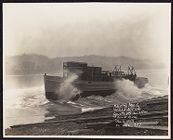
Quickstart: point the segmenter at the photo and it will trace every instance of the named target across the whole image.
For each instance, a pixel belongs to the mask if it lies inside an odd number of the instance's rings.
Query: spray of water
[[[123,80],[119,80],[115,81],[115,86],[117,90],[116,94],[117,93],[120,95],[124,96],[124,98],[129,98],[127,99],[132,98],[138,98],[140,95],[141,97],[142,91],[134,84],[135,83],[129,80],[121,79]]]
[[[10,108],[34,108],[39,107],[39,106],[47,103],[49,101],[45,98],[44,91],[44,86],[39,86],[30,88],[14,89],[10,89],[5,91],[4,98],[5,107]]]
[[[147,84],[142,88],[139,88],[134,84],[135,83],[129,80],[123,79],[121,80],[119,80],[115,81],[115,86],[117,90],[116,93],[119,97],[120,98],[125,100],[126,101],[142,100],[147,99],[158,96],[162,96],[162,92],[161,94],[158,90],[154,89],[153,88],[151,85]]]
[[[76,88],[73,84],[74,81],[79,77],[78,75],[73,73],[74,74],[70,74],[70,76],[66,79],[65,79],[63,83],[61,83],[59,90],[59,95],[62,100],[65,100],[62,102],[67,102],[71,99],[77,95],[81,94],[80,93],[80,90]]]
[[[141,89],[143,95],[147,93],[148,94],[154,96],[162,96],[167,95],[167,94],[166,90],[162,89],[158,89],[157,87],[153,87],[149,84],[146,84],[144,88]],[[161,92],[162,91],[164,92]]]

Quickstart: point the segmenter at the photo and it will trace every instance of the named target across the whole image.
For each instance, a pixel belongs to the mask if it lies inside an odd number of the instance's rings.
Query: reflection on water
[[[83,111],[87,111],[99,108],[113,104],[117,103],[128,102],[129,100],[120,94],[114,94],[106,97],[96,96],[91,96],[84,98],[80,98],[75,102],[69,102],[65,104],[62,104],[58,102],[52,102],[48,101],[45,97],[43,79],[43,75],[30,75],[28,76],[5,76],[4,94],[4,98],[3,100],[4,104],[4,108],[5,128],[6,128],[12,125],[18,124],[22,124],[39,122],[43,121],[49,117],[60,115],[64,115],[76,113],[79,113]],[[137,72],[139,76],[144,76],[149,78],[150,84],[146,86],[140,99],[145,98],[151,97],[157,95],[163,95],[167,94],[168,84],[168,75],[167,71],[163,70],[147,70],[143,71],[141,70]]]

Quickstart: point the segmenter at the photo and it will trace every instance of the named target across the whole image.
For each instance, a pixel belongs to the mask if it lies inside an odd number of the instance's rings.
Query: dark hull
[[[93,95],[98,96],[102,96],[104,97],[112,94],[116,92],[115,82],[106,81],[102,81],[98,82],[94,81],[80,81],[78,80],[74,82],[70,84],[72,84],[74,89],[76,88],[77,89],[80,91],[80,94],[74,94],[71,98],[70,96],[70,100],[76,100],[80,97],[85,97]],[[46,75],[44,76],[45,90],[46,98],[52,100],[61,100],[63,97],[62,93],[60,93],[60,89],[65,80],[61,77],[57,76],[50,76]],[[137,86],[142,87],[148,82],[147,80],[143,78],[142,77],[141,81],[139,77],[136,82]],[[72,89],[68,92],[73,92]]]
[[[110,90],[112,89],[108,90],[104,90],[96,91],[83,91],[81,95],[81,97],[85,97],[93,95],[97,96],[101,96],[104,97],[112,94],[115,93],[116,90],[114,89]]]
[[[79,94],[81,95],[78,94],[70,99],[72,100],[76,100],[80,97],[86,97],[94,95],[95,96],[100,96],[105,97],[109,95],[113,94],[117,91],[114,89],[110,90],[106,90],[94,91],[84,91]],[[50,100],[58,100],[62,98],[60,97],[59,97],[57,93],[53,92],[46,92],[46,98]]]

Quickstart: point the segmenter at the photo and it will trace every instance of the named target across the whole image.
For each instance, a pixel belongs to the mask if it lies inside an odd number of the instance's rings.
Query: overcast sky
[[[170,29],[171,18],[170,14],[171,8],[170,4],[130,4],[122,4],[114,3],[105,4],[101,3],[79,4],[37,4],[30,3],[30,4],[9,4],[3,4],[3,27],[4,47],[5,55],[13,55],[25,53],[34,53],[46,55],[50,57],[65,56],[79,56],[92,54],[110,56],[128,56],[141,59],[154,59],[152,60],[167,62],[169,59],[170,44],[171,44],[170,38],[171,28]]]

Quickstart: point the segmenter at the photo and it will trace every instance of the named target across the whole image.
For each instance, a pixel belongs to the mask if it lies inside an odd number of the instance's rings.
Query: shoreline
[[[117,127],[113,117],[112,118],[113,110],[113,106],[111,106],[101,109],[87,112],[68,115],[58,115],[53,118],[40,123],[27,124],[15,125],[10,128],[5,129],[5,135],[7,136],[30,135],[35,135],[33,136],[40,135],[160,135],[164,136],[168,135],[168,96],[162,96],[164,97],[159,97],[148,100],[146,100],[139,102],[140,106],[144,109],[149,111],[148,113],[140,117],[136,122],[144,123],[144,126],[139,127],[135,127],[119,126]]]

